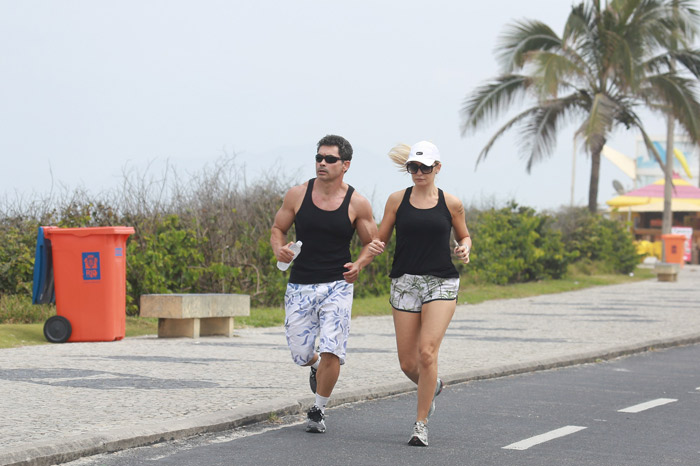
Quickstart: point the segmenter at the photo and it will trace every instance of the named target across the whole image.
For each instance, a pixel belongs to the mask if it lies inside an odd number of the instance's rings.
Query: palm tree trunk
[[[601,137],[599,142],[594,143],[591,147],[591,171],[589,187],[589,199],[588,208],[591,213],[597,213],[597,198],[599,185],[600,167],[600,160],[602,149],[606,142],[606,139]]]

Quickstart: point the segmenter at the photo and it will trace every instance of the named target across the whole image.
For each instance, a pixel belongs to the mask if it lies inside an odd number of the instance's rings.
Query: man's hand
[[[343,275],[344,278],[347,283],[353,283],[358,279],[359,273],[361,269],[357,262],[349,262],[343,265],[348,271],[344,272]]]
[[[280,248],[275,254],[278,261],[286,263],[290,263],[294,257],[294,252],[290,248],[291,245],[295,243],[290,242],[289,243]]]

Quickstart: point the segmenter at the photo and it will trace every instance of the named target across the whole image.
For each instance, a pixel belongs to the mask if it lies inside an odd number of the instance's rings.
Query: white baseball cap
[[[410,154],[406,162],[406,163],[413,162],[418,162],[427,166],[431,166],[436,162],[440,162],[440,154],[438,148],[433,144],[427,141],[420,141],[411,146],[410,150]]]

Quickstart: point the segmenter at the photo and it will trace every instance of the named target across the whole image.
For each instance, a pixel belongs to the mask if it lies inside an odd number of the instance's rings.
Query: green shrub
[[[158,177],[126,175],[121,191],[94,195],[78,190],[35,200],[29,203],[0,201],[0,294],[31,298],[36,234],[39,225],[56,225],[61,227],[132,226],[136,232],[127,241],[127,312],[137,316],[140,295],[154,293],[240,293],[250,295],[253,306],[277,308],[282,305],[288,274],[278,271],[269,241],[271,224],[286,191],[294,182],[281,179],[274,173],[249,185],[234,158],[228,158],[194,175],[186,183],[169,171]],[[623,224],[589,214],[586,209],[571,209],[549,216],[511,202],[504,208],[468,209],[467,220],[474,242],[470,265],[456,263],[459,273],[473,280],[504,284],[562,277],[572,260],[605,265],[611,271],[627,273],[639,263],[631,238]],[[395,234],[383,253],[363,270],[356,283],[355,297],[385,296],[390,290],[389,274],[395,246]],[[351,243],[351,257],[356,260],[363,246],[356,234]],[[22,313],[29,313],[24,304],[16,302]],[[289,239],[294,239],[294,232],[290,230]]]
[[[386,246],[384,252],[380,255],[374,258],[372,262],[361,271],[354,287],[354,296],[359,298],[389,294],[391,282],[389,276],[391,269],[395,246],[395,234],[392,237]],[[355,234],[351,243],[351,256],[352,260],[357,260],[362,249],[362,244],[359,236]]]
[[[33,280],[33,268],[36,245],[36,240],[38,224],[32,220],[7,219],[0,226],[0,293],[31,295]]]
[[[561,211],[557,217],[557,225],[562,233],[562,238],[568,250],[578,252],[578,260],[601,263],[609,272],[618,273],[631,273],[642,260],[633,243],[634,239],[629,230],[629,225],[620,221],[608,219],[590,212],[584,208],[571,208]]]
[[[561,233],[551,228],[551,217],[536,214],[534,210],[528,207],[521,207],[512,201],[508,206],[500,209],[490,209],[479,212],[469,226],[474,243],[474,249],[471,255],[471,264],[463,270],[488,283],[503,284],[529,281],[545,278],[560,278],[565,274],[567,265],[575,257],[575,253],[567,252],[561,240]]]
[[[184,224],[177,215],[172,215],[167,217],[163,223],[158,226],[155,232],[142,234],[131,238],[127,244],[127,314],[132,315],[137,314],[138,300],[141,294],[179,293],[198,292],[197,284],[204,271],[204,258],[194,230],[191,225]]]

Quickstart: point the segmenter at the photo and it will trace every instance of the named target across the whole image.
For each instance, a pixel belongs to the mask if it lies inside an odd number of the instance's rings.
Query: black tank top
[[[350,248],[350,242],[354,233],[354,228],[349,218],[349,206],[354,188],[348,185],[348,189],[345,197],[339,208],[333,211],[322,210],[315,205],[312,200],[312,192],[315,179],[311,179],[308,183],[304,199],[300,208],[295,217],[296,239],[301,240],[303,244],[300,253],[294,261],[291,270],[289,282],[297,284],[307,284],[326,283],[343,279],[344,265],[351,261]]]
[[[396,246],[390,278],[397,278],[405,274],[420,275],[429,275],[442,278],[460,278],[451,258],[450,236],[452,225],[452,217],[445,201],[443,190],[438,189],[438,204],[430,209],[418,209],[410,204],[411,186],[405,192],[403,199],[397,210],[395,223],[396,235]]]

